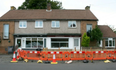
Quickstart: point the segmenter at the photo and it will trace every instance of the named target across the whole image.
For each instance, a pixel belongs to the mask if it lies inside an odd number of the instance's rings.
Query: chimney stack
[[[47,10],[45,11],[51,12],[52,11],[51,6],[51,4],[49,2],[47,5]]]
[[[11,6],[11,10],[15,10],[17,9],[13,6]]]
[[[90,6],[86,6],[85,9],[86,10],[90,10]]]

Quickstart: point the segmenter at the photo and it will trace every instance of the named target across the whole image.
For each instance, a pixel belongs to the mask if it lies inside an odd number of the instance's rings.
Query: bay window
[[[115,39],[111,38],[106,38],[105,41],[105,46],[108,47],[115,47]]]

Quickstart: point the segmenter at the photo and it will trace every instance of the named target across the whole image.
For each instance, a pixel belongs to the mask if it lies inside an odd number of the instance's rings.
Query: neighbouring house
[[[106,25],[98,25],[99,28],[103,34],[103,38],[100,42],[99,40],[100,47],[105,48],[112,48],[110,49],[115,48],[116,48],[116,35],[110,27]]]
[[[63,50],[72,50],[75,48],[78,50],[80,50],[81,46],[81,38],[83,34],[92,29],[96,27],[98,19],[96,17],[90,10],[90,8],[89,6],[85,7],[86,8],[81,10],[61,9],[51,9],[50,4],[49,6],[48,4],[47,9],[40,9],[20,10],[16,10],[16,8],[12,6],[10,10],[0,18],[0,29],[1,33],[0,35],[1,39],[0,48],[6,46],[13,46],[17,45],[21,48],[26,49],[37,49],[38,47],[42,47],[47,48],[50,50],[61,48],[59,49]],[[4,33],[6,33],[6,37],[5,35]],[[5,37],[6,39],[3,38]]]

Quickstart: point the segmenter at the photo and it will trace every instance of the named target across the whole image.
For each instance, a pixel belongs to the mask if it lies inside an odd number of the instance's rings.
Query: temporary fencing
[[[93,60],[106,60],[106,51],[93,51]]]
[[[116,51],[33,51],[19,50],[19,57],[30,60],[37,60],[52,61],[53,59],[53,54],[55,59],[57,61],[75,60],[101,60],[112,59],[116,59]]]

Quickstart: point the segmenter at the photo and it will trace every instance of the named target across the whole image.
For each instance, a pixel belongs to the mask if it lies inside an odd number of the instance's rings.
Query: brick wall
[[[83,37],[84,33],[86,33],[86,26],[87,24],[91,24],[92,25],[92,29],[94,29],[97,24],[97,21],[81,21],[81,33]],[[90,42],[90,46],[96,46],[96,42]],[[81,38],[82,39],[82,38]],[[81,40],[82,41],[82,40]]]
[[[2,52],[6,53],[6,50],[5,49],[9,47],[7,46],[13,46],[14,44],[14,36],[13,38],[14,30],[14,24],[15,26],[14,21],[0,21],[0,35],[1,39],[0,48],[0,53],[4,53]],[[9,39],[3,39],[3,31],[4,27],[3,29],[4,24],[9,24]],[[10,41],[10,42],[9,43],[9,41]]]

